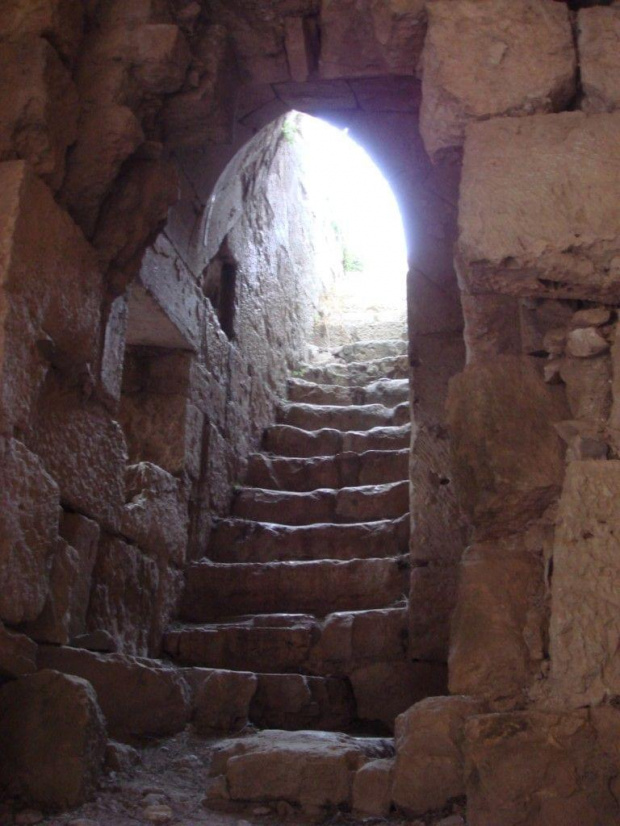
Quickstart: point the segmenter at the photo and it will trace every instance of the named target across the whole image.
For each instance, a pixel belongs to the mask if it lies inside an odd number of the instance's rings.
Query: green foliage
[[[296,139],[301,133],[298,124],[291,118],[287,117],[283,123],[282,128],[282,134],[286,142],[290,144],[294,143]]]
[[[363,264],[359,257],[352,252],[348,248],[344,247],[343,250],[343,267],[345,272],[360,272],[364,270]]]

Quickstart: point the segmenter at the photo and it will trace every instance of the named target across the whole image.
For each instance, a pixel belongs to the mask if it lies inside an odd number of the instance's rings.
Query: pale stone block
[[[586,115],[578,111],[551,115],[538,115],[527,118],[500,118],[468,127],[460,200],[457,264],[462,286],[469,292],[497,292],[518,295],[538,295],[556,298],[580,298],[614,304],[620,297],[620,213],[616,208],[620,179],[620,113]]]
[[[423,76],[421,118],[421,131],[427,151],[434,159],[461,147],[464,141],[466,125],[471,121],[560,110],[573,97],[576,80],[576,59],[568,10],[566,5],[547,0],[435,0],[428,4],[429,26],[422,59]]]
[[[618,583],[620,579],[617,538],[620,533],[620,461],[574,461],[569,465],[560,504],[553,556],[552,607],[550,634],[551,674],[550,683],[552,694],[571,706],[579,706],[601,702],[605,697],[620,693],[620,624],[618,606]]]
[[[620,8],[617,4],[611,7],[597,7],[580,9],[578,16],[578,44],[582,87],[584,95],[581,108],[588,112],[610,112],[620,108],[620,52],[618,48],[620,37]]]

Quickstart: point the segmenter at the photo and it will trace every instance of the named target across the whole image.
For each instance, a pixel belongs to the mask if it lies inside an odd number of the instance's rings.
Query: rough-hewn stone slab
[[[521,295],[545,295],[560,298],[584,298],[591,301],[614,302],[620,298],[620,211],[616,208],[620,186],[620,113],[588,115],[573,112],[554,115],[498,119],[470,126],[467,137],[460,197],[457,263],[462,288],[470,292],[497,292]]]
[[[551,683],[554,695],[560,696],[563,702],[576,706],[600,702],[604,697],[620,693],[620,616],[619,605],[620,561],[618,551],[620,528],[620,461],[590,461],[570,462],[561,499],[553,556],[554,568],[552,583],[552,614],[550,631]]]
[[[322,0],[321,23],[322,43],[320,65],[320,75],[325,78],[354,77],[369,77],[390,73],[398,75],[413,75],[421,52],[426,28],[424,1],[420,0],[361,0]]]
[[[427,151],[433,158],[463,145],[466,123],[496,117],[558,111],[574,95],[576,61],[568,12],[565,4],[545,0],[435,0],[428,3],[429,27],[422,58],[423,68],[421,131]]]
[[[578,42],[582,88],[584,95],[582,110],[589,112],[609,112],[620,108],[620,52],[618,45],[620,38],[620,6],[616,5],[612,7],[597,7],[581,9],[578,16]]]

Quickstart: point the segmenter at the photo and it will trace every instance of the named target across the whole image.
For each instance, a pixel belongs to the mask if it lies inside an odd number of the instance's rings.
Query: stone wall
[[[445,799],[467,792],[470,824],[617,824],[618,726],[617,518],[618,449],[617,305],[620,293],[618,111],[620,72],[613,34],[620,24],[619,5],[529,0],[422,0],[343,3],[312,0],[195,3],[184,0],[43,0],[36,4],[10,0],[0,8],[0,584],[0,674],[10,679],[35,670],[33,639],[132,652],[157,651],[163,625],[174,611],[185,560],[204,549],[212,514],[223,512],[246,455],[267,423],[289,359],[298,354],[306,311],[292,316],[287,285],[278,277],[306,254],[284,209],[280,233],[269,237],[273,199],[299,185],[284,169],[294,148],[281,139],[277,118],[293,107],[348,126],[384,170],[401,202],[410,246],[409,311],[414,438],[411,455],[412,505],[411,658],[450,663],[450,691],[470,699],[444,698],[412,712],[435,737],[432,807]],[[429,800],[418,786],[408,800],[407,760],[397,758],[398,807],[414,813]],[[409,724],[400,725],[399,754],[406,755]],[[89,707],[88,687],[75,687]],[[274,315],[256,312],[269,300]],[[317,281],[303,279],[313,297]]]

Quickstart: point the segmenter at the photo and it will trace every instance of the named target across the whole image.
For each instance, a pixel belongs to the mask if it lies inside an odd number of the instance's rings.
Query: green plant
[[[353,253],[346,246],[343,250],[343,267],[345,272],[360,272],[364,270],[363,264],[359,257]]]
[[[300,134],[300,130],[298,124],[290,117],[285,119],[282,125],[282,134],[286,142],[290,144],[294,143],[296,139]]]

